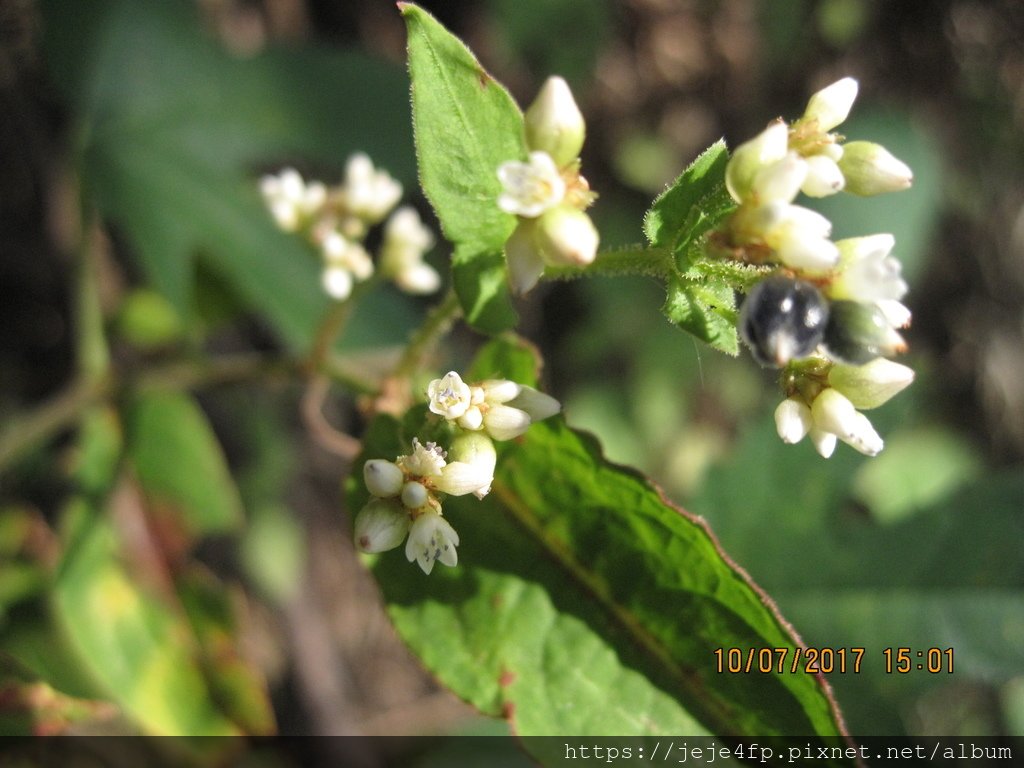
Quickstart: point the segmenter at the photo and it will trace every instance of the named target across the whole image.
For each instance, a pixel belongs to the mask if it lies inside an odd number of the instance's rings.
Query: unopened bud
[[[526,138],[529,149],[547,152],[559,167],[566,166],[578,157],[585,139],[585,124],[583,116],[578,108],[566,81],[562,77],[552,76],[546,81],[534,101],[524,114]]]
[[[435,481],[435,487],[442,492],[454,495],[463,495],[471,493],[482,499],[489,491],[493,479],[496,462],[496,452],[491,438],[481,433],[468,433],[459,436],[454,439],[448,453],[450,460],[442,471],[440,479]]]
[[[907,189],[912,185],[913,173],[906,164],[896,158],[880,144],[864,141],[854,141],[843,145],[845,151],[839,161],[839,166],[846,180],[846,190],[856,195],[867,196]]]
[[[810,98],[802,120],[808,122],[815,120],[820,131],[826,132],[830,131],[846,119],[858,94],[858,84],[855,79],[848,77],[840,80],[815,93]]]
[[[512,292],[518,295],[523,295],[533,288],[539,280],[544,271],[544,261],[536,241],[537,219],[521,218],[505,246],[509,282]]]
[[[394,497],[400,492],[404,478],[401,470],[395,463],[381,459],[371,459],[364,464],[363,471],[364,481],[369,492],[375,496],[382,498]]]
[[[495,440],[509,440],[523,434],[531,424],[531,418],[526,412],[517,408],[499,404],[490,407],[484,417],[484,428]]]
[[[784,443],[795,444],[801,441],[807,434],[813,425],[811,410],[800,398],[790,397],[779,404],[774,414],[778,434]]]
[[[880,406],[912,383],[915,371],[906,366],[881,357],[860,366],[836,364],[829,371],[829,384],[848,398],[857,409],[870,409]]]
[[[772,123],[756,137],[738,146],[733,153],[726,167],[726,185],[730,194],[736,202],[750,201],[755,178],[762,169],[781,160],[786,156],[788,145],[788,127],[780,120]]]
[[[554,398],[533,388],[524,385],[520,387],[519,393],[512,399],[508,401],[508,405],[527,413],[532,421],[539,421],[559,413],[561,409],[560,403]]]
[[[359,550],[366,553],[379,553],[395,548],[402,543],[409,531],[411,522],[408,513],[394,500],[372,499],[358,514],[355,521],[355,542]]]
[[[565,206],[559,206],[544,213],[538,221],[537,236],[536,241],[543,257],[547,262],[554,265],[579,266],[590,264],[595,258],[599,242],[599,235],[589,216],[581,210]]]

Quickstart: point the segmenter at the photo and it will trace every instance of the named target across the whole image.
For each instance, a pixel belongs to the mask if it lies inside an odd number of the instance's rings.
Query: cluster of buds
[[[506,253],[510,286],[515,293],[524,294],[538,282],[546,265],[559,266],[587,265],[595,259],[600,237],[586,211],[596,198],[580,171],[579,154],[585,138],[585,124],[567,83],[561,77],[551,77],[546,82],[533,103],[524,114],[525,136],[529,153],[527,162],[514,160],[502,163],[496,171],[503,188],[497,202],[502,211],[518,216],[518,224],[506,244]]]
[[[787,397],[775,412],[779,436],[792,444],[809,434],[820,455],[829,457],[840,439],[866,455],[876,455],[884,445],[868,419],[857,410],[877,407],[911,383],[913,371],[883,358],[907,349],[899,330],[910,324],[910,311],[901,301],[907,290],[899,263],[891,254],[895,242],[891,234],[878,234],[832,242],[830,221],[819,213],[792,203],[799,193],[818,198],[844,191],[863,196],[907,189],[913,180],[911,170],[880,145],[863,141],[847,142],[832,130],[845,120],[857,95],[857,81],[846,77],[813,95],[802,117],[789,125],[780,119],[734,151],[726,170],[726,187],[738,206],[711,241],[731,258],[775,268],[749,291],[740,312],[739,332],[761,365],[783,368],[781,382]]]
[[[356,282],[365,281],[374,274],[374,263],[364,245],[369,230],[389,217],[385,225],[378,267],[384,277],[394,281],[400,289],[413,294],[430,294],[440,287],[440,274],[422,259],[435,243],[434,235],[423,223],[414,207],[404,206],[393,212],[402,195],[402,185],[383,170],[376,169],[368,156],[359,152],[348,159],[342,184],[330,187],[318,181],[307,181],[294,169],[288,167],[278,174],[262,177],[260,188],[267,207],[279,228],[286,232],[301,234],[320,251],[323,260],[322,283],[325,293],[341,302],[349,297]]]
[[[428,410],[448,422],[454,434],[446,451],[432,441],[424,444],[414,437],[411,453],[397,458],[394,462],[376,458],[364,464],[364,481],[372,498],[355,519],[356,546],[363,552],[374,553],[390,550],[406,542],[405,555],[410,562],[416,561],[428,575],[437,561],[452,567],[457,564],[458,535],[442,513],[441,499],[445,495],[460,496],[472,494],[481,499],[489,493],[496,464],[495,440],[509,440],[523,434],[533,421],[542,420],[557,413],[561,407],[555,399],[532,388],[507,380],[489,380],[472,385],[468,384],[454,371],[428,384]]]

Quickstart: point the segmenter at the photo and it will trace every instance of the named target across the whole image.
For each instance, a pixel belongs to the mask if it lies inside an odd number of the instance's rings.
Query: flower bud
[[[813,426],[813,420],[811,410],[800,398],[792,397],[782,401],[776,409],[774,416],[778,434],[785,444],[794,444],[799,442],[806,436]]]
[[[866,410],[880,406],[908,386],[914,380],[914,371],[907,366],[879,357],[863,365],[853,366],[842,364],[833,365],[829,373],[829,384],[848,398],[855,407]]]
[[[879,144],[865,141],[854,141],[843,145],[844,153],[838,164],[846,180],[846,190],[856,195],[868,196],[910,188],[913,178],[912,172],[906,164],[896,158]]]
[[[375,496],[382,498],[394,497],[400,492],[404,478],[402,471],[395,463],[381,459],[371,459],[364,464],[363,471],[364,481],[368,491]]]
[[[547,152],[559,167],[564,167],[577,158],[584,142],[585,134],[585,124],[583,116],[577,106],[567,83],[563,78],[554,76],[548,78],[524,116],[526,139],[529,149]]]
[[[418,509],[427,504],[429,497],[428,491],[422,483],[415,481],[406,481],[401,489],[401,500],[404,506],[409,509]]]
[[[531,387],[522,385],[518,394],[506,403],[510,406],[525,412],[529,415],[531,422],[543,420],[560,412],[562,405],[554,398]]]
[[[811,407],[812,413],[816,427],[831,433],[865,455],[875,456],[882,450],[884,443],[867,418],[856,410],[848,398],[833,388],[827,388],[816,397]]]
[[[842,300],[832,302],[824,337],[824,344],[830,356],[840,362],[856,365],[861,365],[882,356],[905,351],[906,345],[901,335],[892,328],[879,308],[872,304]]]
[[[816,450],[822,457],[827,459],[834,453],[837,443],[837,438],[835,434],[816,427],[810,430],[809,436]]]
[[[408,534],[411,525],[408,513],[393,500],[371,499],[356,516],[354,537],[356,545],[360,551],[367,553],[383,552],[399,546]]]
[[[483,394],[483,400],[489,403],[506,403],[519,395],[523,387],[519,384],[513,381],[504,379],[493,379],[484,381],[479,384]]]
[[[771,124],[755,138],[738,146],[733,153],[726,167],[726,185],[730,194],[736,202],[740,203],[751,200],[754,180],[758,173],[765,167],[781,160],[786,156],[788,145],[788,128],[784,122],[777,120]]]
[[[595,258],[599,242],[599,235],[589,216],[582,211],[566,206],[558,206],[544,213],[538,221],[536,242],[546,262],[555,265],[578,266],[590,264]]]
[[[484,416],[483,424],[487,432],[496,440],[508,440],[520,436],[527,430],[531,423],[531,418],[525,411],[505,405],[497,404],[490,407]]]
[[[845,187],[845,179],[837,163],[832,159],[824,155],[819,154],[806,158],[807,168],[807,175],[800,189],[810,197],[824,197],[837,193]]]
[[[755,175],[751,185],[750,198],[758,204],[762,204],[776,201],[786,203],[791,202],[804,184],[809,170],[808,161],[791,151],[783,159],[762,168]]]
[[[521,218],[516,228],[506,243],[505,248],[510,288],[514,294],[523,295],[533,288],[539,280],[544,270],[544,261],[536,241],[537,223],[535,219]]]
[[[804,122],[816,121],[818,129],[823,132],[828,132],[843,122],[847,117],[858,94],[858,83],[855,79],[848,77],[840,80],[815,93],[810,98],[802,120]]]

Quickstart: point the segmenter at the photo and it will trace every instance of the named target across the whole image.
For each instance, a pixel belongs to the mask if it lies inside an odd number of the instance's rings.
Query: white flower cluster
[[[371,553],[387,551],[406,541],[406,557],[411,562],[415,560],[428,575],[437,561],[449,566],[457,565],[458,535],[443,515],[439,494],[458,496],[472,494],[481,499],[489,493],[496,464],[496,452],[493,441],[511,439],[524,433],[531,423],[556,414],[561,408],[555,399],[532,388],[507,380],[490,380],[472,385],[465,383],[456,371],[430,382],[427,393],[429,410],[451,423],[457,430],[447,451],[434,443],[422,444],[414,437],[411,453],[392,462],[381,459],[368,460],[364,466],[364,481],[373,498],[356,516],[355,539],[360,551]]]
[[[361,152],[348,159],[342,184],[330,188],[318,181],[306,182],[295,169],[287,168],[278,174],[262,177],[260,188],[265,202],[276,223],[283,231],[302,234],[319,249],[323,260],[322,285],[326,293],[341,302],[350,296],[355,283],[369,279],[374,274],[374,263],[363,244],[370,229],[385,220],[402,197],[402,186],[385,171],[375,168],[370,158]],[[415,208],[404,206],[393,213],[385,224],[378,269],[385,278],[393,280],[400,289],[413,294],[432,293],[440,287],[440,275],[422,258],[435,244],[434,235],[422,222]]]
[[[595,259],[600,237],[585,209],[596,199],[580,172],[579,154],[585,138],[585,124],[567,83],[561,77],[551,77],[546,82],[533,103],[524,114],[526,141],[529,152],[527,162],[514,160],[502,163],[496,172],[503,189],[496,202],[503,211],[520,218],[505,247],[510,285],[513,291],[523,295],[539,281],[546,265],[587,265]]]
[[[883,358],[907,349],[899,330],[910,324],[910,310],[901,302],[907,290],[898,261],[891,254],[895,241],[889,233],[831,241],[832,223],[822,215],[792,202],[799,193],[818,198],[844,191],[861,196],[908,189],[913,179],[910,169],[880,145],[863,141],[847,142],[832,130],[847,118],[859,88],[853,78],[845,78],[812,95],[803,116],[791,124],[777,119],[758,136],[735,149],[726,169],[726,187],[738,206],[714,236],[730,256],[754,264],[773,265],[777,268],[749,291],[740,313],[739,330],[759,363],[783,368],[782,381],[787,397],[775,412],[778,431],[783,441],[793,444],[809,434],[820,455],[830,456],[840,439],[866,455],[876,455],[884,445],[868,419],[856,409],[874,408],[907,386],[914,379],[911,369]]]

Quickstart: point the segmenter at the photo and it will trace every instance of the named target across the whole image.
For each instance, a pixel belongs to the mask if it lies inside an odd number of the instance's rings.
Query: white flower
[[[286,168],[277,175],[268,175],[261,178],[260,189],[267,206],[279,228],[287,232],[293,232],[297,230],[320,210],[326,201],[327,191],[324,185],[318,182],[312,182],[307,185],[298,172],[292,168]]]
[[[410,530],[410,521],[409,514],[392,500],[378,499],[370,500],[357,515],[354,526],[355,531],[354,536],[356,545],[362,552],[375,553],[387,551],[400,545]]]
[[[367,280],[373,273],[373,263],[369,255],[361,244],[352,242],[336,231],[330,231],[324,235],[321,244],[321,250],[325,263],[331,267],[338,267],[346,269],[358,280]]]
[[[901,276],[901,263],[889,254],[896,242],[892,234],[877,234],[869,236],[844,239],[835,243],[839,251],[838,273],[827,289],[831,299],[847,299],[868,303],[874,303],[884,300],[900,300],[907,292],[907,285]]]
[[[405,550],[407,559],[411,562],[415,560],[426,574],[430,574],[436,560],[450,567],[457,565],[457,553],[456,548],[459,543],[458,535],[449,523],[438,513],[432,510],[427,510],[416,518],[411,527]]]
[[[404,205],[390,217],[385,226],[380,265],[383,274],[394,281],[401,290],[414,294],[425,294],[435,292],[440,286],[440,276],[434,268],[423,261],[423,255],[433,247],[435,240],[433,232],[423,224],[416,209]]]
[[[905,305],[898,300],[881,299],[876,301],[876,305],[882,313],[889,325],[893,328],[908,328],[911,322],[912,316],[911,310]]]
[[[435,379],[429,383],[427,392],[430,411],[449,420],[455,420],[465,414],[470,405],[470,388],[455,371],[451,371],[440,379]]]
[[[858,83],[854,78],[846,77],[813,94],[810,98],[802,120],[806,122],[816,121],[818,129],[823,132],[828,132],[843,122],[847,117],[858,94]]]
[[[398,457],[395,463],[407,474],[415,477],[428,478],[440,476],[445,463],[445,452],[433,442],[429,442],[425,445],[421,444],[417,438],[413,438],[412,443],[413,450],[411,454]]]
[[[830,368],[828,380],[830,385],[845,396],[856,408],[866,410],[880,406],[911,384],[914,379],[914,371],[908,367],[879,356],[866,364],[856,366],[836,364]]]
[[[534,151],[529,154],[529,162],[509,161],[501,164],[496,172],[505,190],[498,196],[498,206],[507,213],[529,218],[540,216],[545,211],[561,203],[566,194],[566,186],[553,159],[548,153],[541,151]]]
[[[348,212],[372,224],[382,220],[401,198],[403,186],[389,175],[387,171],[375,169],[371,160],[365,153],[358,153],[351,156],[347,162],[344,181],[342,188],[342,196]]]
[[[383,459],[371,459],[364,464],[363,470],[364,482],[369,492],[375,496],[385,498],[396,496],[400,492],[403,482],[403,474],[401,468],[394,463]]]
[[[524,114],[524,124],[527,143],[530,149],[548,152],[558,166],[565,166],[579,156],[585,137],[585,126],[584,119],[565,80],[560,77],[554,76],[547,79],[534,101]]]
[[[814,400],[811,406],[815,427],[823,431],[831,433],[865,455],[875,456],[882,450],[884,443],[865,415],[856,410],[852,402],[835,388],[825,388]]]

